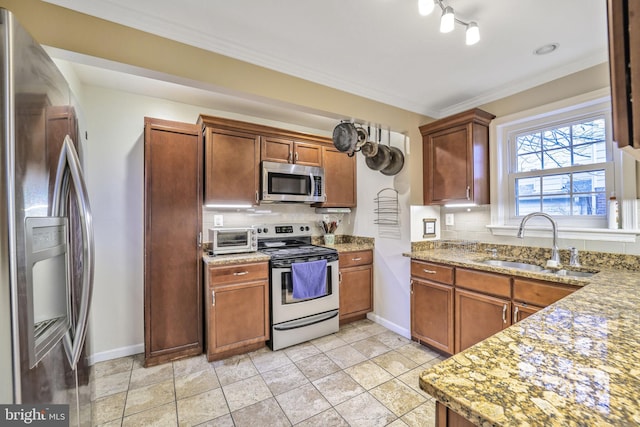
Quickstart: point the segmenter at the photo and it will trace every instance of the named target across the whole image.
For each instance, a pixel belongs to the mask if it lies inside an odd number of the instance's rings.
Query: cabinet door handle
[[[518,322],[519,309],[520,308],[516,307],[514,309],[514,322]]]
[[[202,246],[202,232],[199,232],[197,238],[197,248],[201,248]]]
[[[502,317],[503,323],[507,323],[506,315],[507,311],[507,304],[504,304],[503,307],[502,313]]]
[[[239,272],[234,272],[233,275],[236,276],[241,276],[245,275],[249,273],[248,271],[243,271]]]
[[[359,261],[363,258],[359,257],[355,257],[357,258],[352,258],[352,261]]]
[[[290,150],[288,157],[288,163],[292,163],[293,158],[293,154]]]
[[[343,283],[342,282],[342,272],[339,272],[339,284]]]
[[[215,306],[215,290],[213,290],[211,291],[212,301],[212,306]]]
[[[429,274],[437,274],[437,272],[433,270],[423,269],[423,272]]]
[[[466,198],[467,200],[471,200],[471,196],[470,198],[471,191],[470,186],[467,186],[466,189]]]
[[[297,162],[298,160],[298,152],[295,152],[294,157],[294,161]]]
[[[257,205],[259,201],[259,194],[257,190],[255,193],[255,201]]]

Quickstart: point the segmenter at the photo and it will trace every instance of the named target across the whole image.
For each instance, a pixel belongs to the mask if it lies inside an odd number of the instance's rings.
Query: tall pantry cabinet
[[[145,366],[150,366],[183,357],[200,354],[203,350],[201,245],[202,209],[203,144],[200,126],[145,117],[144,142],[144,225],[145,233],[144,286]]]

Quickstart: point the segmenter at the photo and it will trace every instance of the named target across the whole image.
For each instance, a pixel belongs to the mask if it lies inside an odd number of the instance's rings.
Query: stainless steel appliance
[[[2,76],[0,158],[0,368],[4,378],[0,385],[0,403],[31,404],[70,404],[70,424],[91,424],[87,365],[83,353],[93,282],[93,239],[92,218],[77,149],[82,147],[82,132],[79,127],[79,111],[65,79],[45,52],[16,21],[9,11],[0,8],[0,72]]]
[[[295,202],[314,203],[326,201],[324,177],[324,169],[320,167],[283,163],[262,161],[262,179],[261,202]]]
[[[338,310],[339,306],[339,287],[338,254],[336,249],[311,245],[312,224],[271,224],[257,226],[259,251],[270,256],[271,339],[268,344],[273,351],[336,332],[339,328]],[[322,294],[308,298],[295,297],[292,270],[294,263],[307,263],[315,261],[326,261],[326,285]]]
[[[255,228],[251,227],[238,227],[234,228],[209,228],[209,238],[212,244],[212,251],[215,255],[236,253],[253,252],[257,251],[257,234]]]

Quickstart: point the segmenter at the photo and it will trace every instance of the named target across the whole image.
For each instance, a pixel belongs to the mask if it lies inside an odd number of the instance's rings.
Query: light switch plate
[[[214,215],[214,226],[219,227],[223,226],[223,215]]]
[[[454,224],[454,214],[452,213],[448,213],[450,214],[445,214],[445,225],[449,226],[453,226]]]

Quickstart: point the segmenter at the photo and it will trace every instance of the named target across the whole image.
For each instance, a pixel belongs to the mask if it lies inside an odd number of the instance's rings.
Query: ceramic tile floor
[[[93,425],[108,426],[309,426],[433,426],[435,422],[435,401],[418,387],[418,375],[424,369],[441,361],[444,357],[369,320],[362,320],[343,326],[337,333],[274,352],[266,348],[247,354],[209,363],[204,355],[148,368],[142,368],[143,356],[139,355],[102,362],[92,367],[93,385],[91,392]]]

